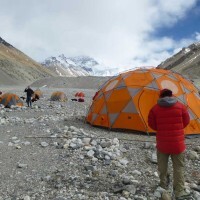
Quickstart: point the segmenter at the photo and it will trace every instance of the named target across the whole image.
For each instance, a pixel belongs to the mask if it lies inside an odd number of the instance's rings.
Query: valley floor
[[[91,100],[96,91],[95,89],[81,89],[86,95],[85,102],[81,103],[71,101],[75,93],[81,90],[74,88],[41,88],[45,96],[38,101],[33,103],[33,108],[27,108],[26,105],[22,108],[16,108],[10,109],[0,108],[0,187],[0,200],[18,200],[22,199],[27,200],[31,199],[40,200],[80,200],[78,199],[93,200],[132,200],[130,199],[145,200],[150,199],[155,200],[160,198],[161,191],[156,189],[159,183],[156,161],[153,159],[155,154],[155,136],[149,136],[139,133],[130,133],[111,131],[91,126],[85,122],[85,116],[91,103]],[[192,192],[196,199],[200,199],[200,138],[185,139],[188,144],[186,155],[186,185]],[[68,98],[68,102],[53,102],[49,100],[52,92],[57,90],[64,91]],[[26,96],[23,92],[24,88],[20,87],[14,89],[11,87],[3,87],[2,92],[12,92],[16,93],[20,96]],[[170,184],[169,193],[172,194],[172,165],[170,160],[170,176],[171,180]],[[197,157],[195,159],[192,153],[196,152]]]

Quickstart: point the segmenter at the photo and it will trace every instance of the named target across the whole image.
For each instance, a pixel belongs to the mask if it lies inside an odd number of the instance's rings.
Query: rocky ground
[[[116,132],[91,126],[85,122],[85,117],[95,91],[94,89],[86,89],[82,90],[86,95],[85,102],[81,103],[71,101],[78,89],[66,88],[59,89],[53,88],[43,88],[44,97],[33,104],[33,108],[28,108],[25,106],[21,108],[14,107],[11,109],[0,108],[0,176],[1,180],[0,185],[0,200],[47,200],[51,199],[56,200],[142,200],[155,200],[160,199],[162,193],[162,189],[157,187],[159,183],[156,160],[155,147],[155,136],[147,136],[147,134]],[[200,200],[200,147],[199,138],[185,139],[188,144],[186,155],[186,186],[192,192],[195,199]],[[67,102],[53,102],[49,100],[51,93],[57,90],[65,91],[69,99]],[[2,91],[6,91],[14,92],[23,97],[23,88],[14,89],[6,88]],[[172,165],[170,160],[170,174],[172,179]],[[168,192],[172,194],[172,180]]]

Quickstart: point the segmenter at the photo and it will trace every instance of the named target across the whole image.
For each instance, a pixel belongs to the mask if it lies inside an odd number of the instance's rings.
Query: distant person
[[[164,89],[160,91],[160,97],[157,103],[150,111],[148,117],[148,124],[152,129],[156,131],[156,140],[158,167],[159,174],[160,180],[160,186],[165,189],[167,189],[169,184],[168,161],[170,156],[173,164],[173,188],[176,200],[184,199],[188,197],[191,197],[189,191],[185,190],[184,168],[185,164],[184,157],[186,147],[185,143],[184,132],[184,128],[188,125],[190,120],[188,112],[186,108],[182,103],[178,102],[176,98],[172,96],[172,91],[168,89]]]
[[[31,99],[33,94],[34,94],[34,92],[30,87],[29,85],[28,87],[23,91],[27,93],[27,97],[26,100],[28,107],[32,107],[32,103]]]
[[[2,94],[1,90],[0,92],[0,96]]]

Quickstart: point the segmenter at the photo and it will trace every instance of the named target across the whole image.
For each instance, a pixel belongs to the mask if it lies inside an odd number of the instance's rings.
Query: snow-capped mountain
[[[51,57],[45,60],[42,64],[42,65],[47,67],[59,76],[111,76],[119,72],[117,68],[113,69],[110,69],[106,66],[97,62],[96,60],[90,57],[86,56],[67,57],[63,54],[62,54],[57,57]]]
[[[79,66],[76,65],[68,59],[62,54],[57,57],[51,57],[45,60],[42,64],[44,66],[45,66],[56,74],[56,75],[61,76],[72,77],[72,76],[76,77],[77,76],[88,76],[89,74],[88,72]]]
[[[119,69],[117,68],[111,68],[103,64],[98,62],[94,59],[88,56],[78,56],[74,57],[70,57],[67,59],[69,59],[75,63],[75,65],[81,66],[84,69],[89,72],[90,75],[97,76],[112,76],[117,74],[118,72],[119,74]]]

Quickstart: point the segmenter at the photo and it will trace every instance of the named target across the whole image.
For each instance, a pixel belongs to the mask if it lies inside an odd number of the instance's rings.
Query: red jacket
[[[179,102],[173,97],[165,97],[159,99],[157,104],[150,110],[148,117],[148,124],[152,129],[157,131],[156,136],[157,144],[157,148],[160,152],[168,154],[177,154],[182,153],[185,149],[186,148],[184,138],[184,128],[188,125],[190,120],[188,112],[186,108],[183,104]]]

